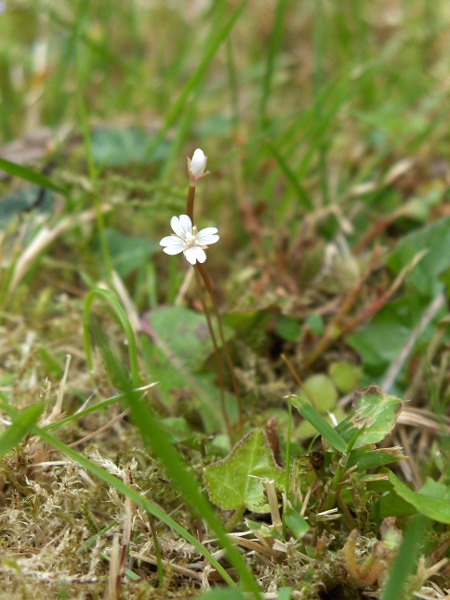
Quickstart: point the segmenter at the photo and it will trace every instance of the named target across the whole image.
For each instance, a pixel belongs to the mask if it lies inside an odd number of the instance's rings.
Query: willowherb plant
[[[208,158],[201,149],[196,149],[192,157],[187,159],[188,172],[190,184],[188,191],[186,206],[186,213],[179,216],[173,216],[170,223],[174,233],[161,239],[160,244],[167,255],[175,255],[183,253],[186,259],[195,269],[196,280],[200,298],[207,322],[216,357],[220,392],[220,399],[223,418],[230,442],[235,441],[232,429],[226,409],[223,370],[219,348],[211,321],[210,312],[204,298],[202,283],[209,294],[218,326],[219,333],[229,370],[236,398],[238,403],[239,425],[239,436],[242,437],[243,427],[242,404],[238,387],[223,330],[222,321],[215,298],[211,281],[203,265],[206,260],[205,248],[219,241],[218,229],[214,227],[208,227],[199,231],[194,222],[194,206],[196,183],[210,173],[206,169]]]

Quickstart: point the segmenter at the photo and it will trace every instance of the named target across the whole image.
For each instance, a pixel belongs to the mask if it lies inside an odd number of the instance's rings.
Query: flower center
[[[185,240],[185,245],[189,247],[191,247],[195,246],[197,242],[196,235],[197,234],[190,233],[186,233]]]

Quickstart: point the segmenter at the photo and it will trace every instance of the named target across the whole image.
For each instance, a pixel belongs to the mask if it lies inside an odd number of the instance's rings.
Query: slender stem
[[[210,312],[206,302],[202,287],[200,277],[196,268],[195,270],[196,281],[202,306],[206,318],[210,336],[213,343],[217,366],[219,384],[221,408],[224,422],[231,445],[234,445],[233,433],[226,408],[224,388],[224,376],[222,363],[216,337],[212,325]]]
[[[238,405],[238,412],[239,418],[238,422],[239,426],[239,435],[243,436],[243,411],[242,402],[234,371],[233,365],[224,334],[221,317],[214,294],[211,281],[203,265],[197,262],[195,265],[196,270],[200,275],[204,283],[212,302],[215,316],[218,324],[220,337],[222,342],[225,355],[229,369],[233,387]]]
[[[243,417],[242,402],[227,344],[225,338],[220,314],[218,309],[210,279],[202,264],[197,262],[194,266],[196,276],[197,286],[199,290],[201,303],[207,320],[209,331],[213,344],[216,357],[218,371],[220,391],[220,398],[222,409],[224,419],[230,441],[233,442],[233,436],[226,409],[224,389],[223,369],[219,350],[216,338],[212,327],[209,309],[204,297],[200,279],[202,279],[211,299],[215,316],[218,324],[219,332],[229,369],[233,387],[238,404],[238,410],[239,436],[242,437],[243,433]],[[195,186],[190,185],[188,191],[186,207],[186,214],[190,218],[192,223],[194,223],[194,212]]]
[[[157,567],[158,579],[160,588],[164,585],[164,571],[161,552],[160,546],[157,534],[153,516],[149,514],[148,516],[150,527],[152,537],[155,550],[155,554]]]
[[[241,521],[242,517],[246,510],[245,504],[235,511],[231,517],[225,525],[225,528],[227,532],[232,532],[235,528]]]
[[[192,224],[194,224],[194,208],[195,190],[195,186],[190,185],[192,186],[189,186],[188,194],[187,198],[186,211],[187,216],[191,219]]]

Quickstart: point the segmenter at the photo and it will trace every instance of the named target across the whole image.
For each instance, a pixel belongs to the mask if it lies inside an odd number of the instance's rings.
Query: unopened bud
[[[196,149],[192,157],[192,159],[188,158],[188,170],[191,186],[195,186],[196,182],[198,181],[209,173],[209,171],[205,172],[206,167],[207,163],[207,158],[204,153],[201,149]]]

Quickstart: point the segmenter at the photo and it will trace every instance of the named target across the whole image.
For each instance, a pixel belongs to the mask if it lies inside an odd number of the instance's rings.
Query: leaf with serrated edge
[[[378,443],[390,434],[396,423],[403,406],[402,400],[394,396],[383,393],[376,385],[372,385],[355,393],[353,400],[353,404],[354,412],[336,427],[336,431],[348,442],[354,438],[359,431],[360,433],[355,442],[352,448],[358,448],[365,445]]]
[[[269,506],[266,501],[264,479],[273,480],[277,489],[284,490],[285,473],[276,463],[271,450],[261,430],[255,429],[242,439],[233,449],[228,457],[204,468],[204,477],[207,490],[211,501],[218,507],[228,510],[236,509],[244,506],[253,512],[260,513],[270,512]]]

